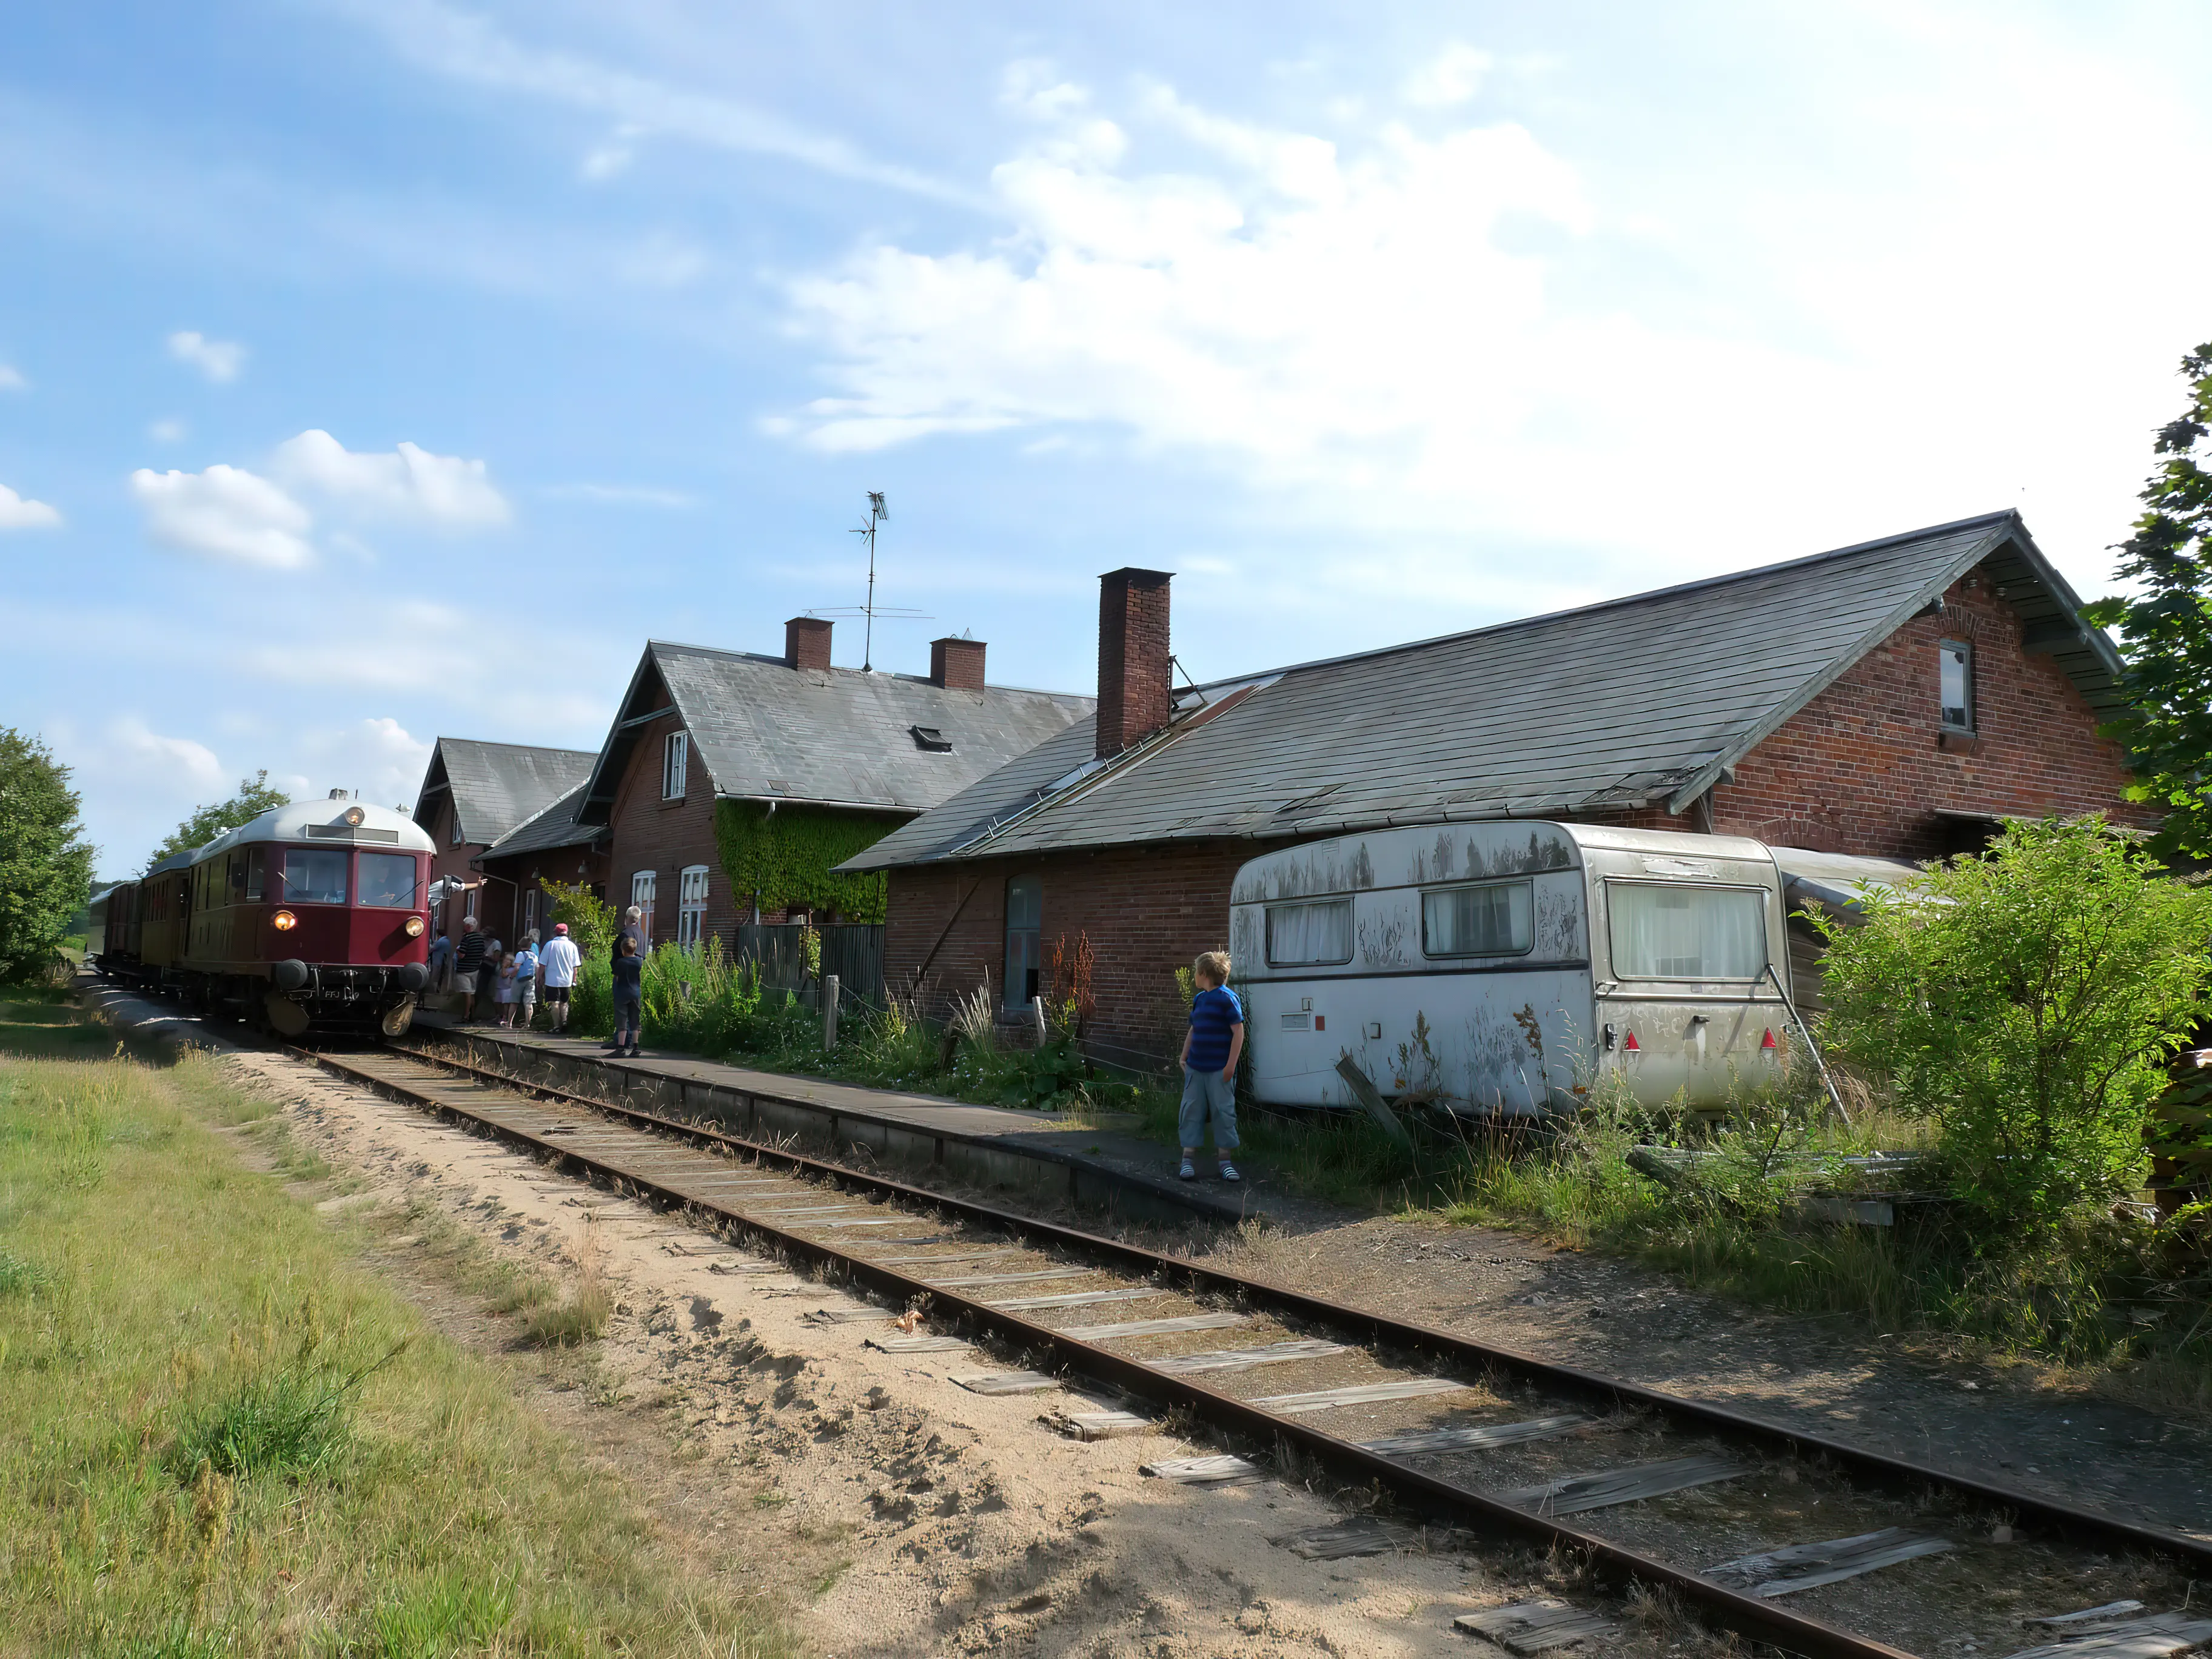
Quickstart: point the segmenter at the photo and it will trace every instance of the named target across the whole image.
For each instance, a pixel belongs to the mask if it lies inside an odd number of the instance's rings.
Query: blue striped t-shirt
[[[1224,986],[1200,990],[1194,999],[1188,1021],[1192,1034],[1188,1064],[1194,1071],[1219,1073],[1227,1063],[1231,1041],[1231,1028],[1244,1024],[1244,1012],[1237,994]]]

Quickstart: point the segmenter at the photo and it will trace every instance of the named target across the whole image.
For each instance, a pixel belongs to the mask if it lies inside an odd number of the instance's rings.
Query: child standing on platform
[[[1239,1145],[1235,1116],[1235,1073],[1245,1037],[1244,1013],[1239,998],[1225,986],[1231,963],[1225,952],[1209,951],[1197,957],[1193,975],[1199,988],[1193,1000],[1182,1057],[1185,1075],[1178,1120],[1182,1148],[1181,1179],[1195,1179],[1195,1162],[1209,1117],[1221,1180],[1233,1182],[1242,1179],[1229,1156]]]

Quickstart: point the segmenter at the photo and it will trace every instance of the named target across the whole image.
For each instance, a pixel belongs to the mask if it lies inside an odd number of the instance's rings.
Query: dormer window
[[[928,752],[949,753],[953,751],[954,744],[944,736],[940,729],[916,725],[910,726],[909,730],[917,748]]]
[[[1970,732],[1974,730],[1973,685],[1972,644],[1964,641],[1943,641],[1939,645],[1940,723],[1943,730]]]

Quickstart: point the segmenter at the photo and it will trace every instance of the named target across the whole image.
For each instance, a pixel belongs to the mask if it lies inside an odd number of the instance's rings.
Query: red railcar
[[[411,1020],[416,998],[428,983],[427,870],[434,843],[404,813],[334,798],[276,809],[191,852],[174,855],[107,896],[109,939],[96,965],[111,976],[152,991],[171,992],[210,1014],[240,1018],[294,1037],[310,1030],[401,1033]],[[120,936],[113,921],[119,909],[129,920]]]

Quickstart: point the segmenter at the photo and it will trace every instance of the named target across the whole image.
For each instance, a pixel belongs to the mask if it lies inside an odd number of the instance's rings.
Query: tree
[[[289,793],[266,785],[267,771],[264,769],[251,780],[241,780],[237,794],[225,801],[199,807],[149,856],[148,868],[175,853],[202,847],[229,830],[245,824],[266,811],[291,804]]]
[[[2121,684],[2130,709],[2104,729],[2127,746],[2136,780],[2130,798],[2160,804],[2169,811],[2156,843],[2160,849],[2212,857],[2212,475],[2199,460],[2199,447],[2212,426],[2212,342],[2181,360],[2191,392],[2186,411],[2160,429],[2154,445],[2159,465],[2141,493],[2147,507],[2119,551],[2118,577],[2140,584],[2137,597],[2106,599],[2083,608],[2088,621],[2121,630],[2126,664]]]
[[[52,963],[70,920],[89,895],[94,851],[82,838],[79,796],[69,787],[70,769],[58,763],[45,745],[10,728],[0,728],[0,983],[40,973]]]
[[[1953,1190],[1999,1225],[2051,1221],[2078,1202],[2105,1200],[2135,1185],[2148,1107],[2166,1085],[2165,1058],[2192,1033],[2212,970],[2212,890],[2172,879],[2131,838],[2094,817],[2070,823],[2009,821],[1986,855],[1934,866],[1905,893],[1873,888],[1859,902],[1863,927],[1819,918],[1827,939],[1826,1035],[1836,1054],[1894,1083],[1900,1105],[1937,1119]]]

